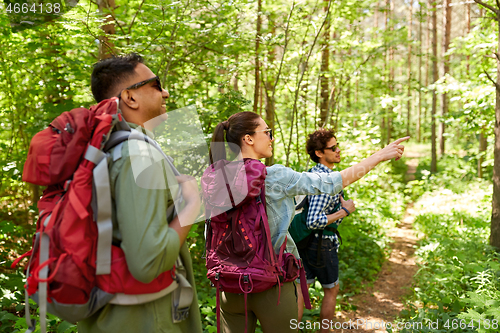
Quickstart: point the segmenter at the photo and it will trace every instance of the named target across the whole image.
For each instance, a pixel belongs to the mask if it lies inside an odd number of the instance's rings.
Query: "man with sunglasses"
[[[306,226],[315,231],[312,240],[305,249],[298,249],[304,264],[308,285],[314,282],[316,277],[324,289],[324,296],[321,307],[320,314],[321,324],[325,319],[329,323],[335,316],[336,299],[339,288],[339,263],[337,255],[339,244],[339,235],[337,228],[345,217],[356,210],[352,200],[344,200],[342,190],[339,194],[332,196],[328,194],[309,196],[309,205]],[[331,173],[336,164],[341,161],[339,144],[332,130],[320,129],[310,134],[306,145],[306,149],[312,160],[317,163],[310,171],[317,173]],[[303,313],[303,302],[299,300],[299,323]],[[322,332],[330,331],[322,327]]]
[[[180,184],[185,205],[175,218],[166,211],[173,203],[173,195],[170,191],[169,184],[162,180],[175,178],[178,173],[171,164],[166,163],[162,153],[151,147],[155,138],[150,131],[152,121],[166,118],[166,99],[170,95],[161,86],[159,78],[144,64],[141,56],[134,53],[98,61],[94,66],[91,78],[91,90],[97,102],[113,97],[119,97],[119,107],[123,117],[130,127],[147,135],[148,140],[127,140],[109,151],[110,156],[108,169],[112,200],[113,244],[120,246],[124,253],[129,271],[136,280],[145,284],[155,283],[157,278],[170,274],[175,279],[169,286],[155,294],[129,295],[117,295],[106,305],[92,316],[78,323],[78,333],[140,332],[166,332],[201,333],[202,329],[191,259],[185,241],[190,228],[199,211],[200,203],[197,185],[189,181]],[[185,305],[181,314],[174,304],[186,279],[193,289],[182,301]],[[144,167],[139,173],[133,161],[140,161]],[[180,271],[185,271],[185,280],[180,277]],[[178,181],[183,176],[177,176]]]

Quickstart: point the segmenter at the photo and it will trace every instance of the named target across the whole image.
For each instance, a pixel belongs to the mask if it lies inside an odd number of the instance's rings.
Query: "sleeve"
[[[306,224],[309,229],[324,229],[328,223],[328,219],[325,212],[325,207],[329,206],[332,198],[330,195],[326,194],[319,195],[309,196],[309,206],[307,219]]]
[[[284,197],[291,197],[303,194],[309,195],[328,194],[333,196],[340,192],[343,187],[341,172],[319,173],[304,172],[300,173],[281,165],[274,165],[274,166],[267,168],[268,175],[267,176],[266,188],[267,194],[278,200]]]
[[[148,151],[149,156],[142,155],[142,163],[148,159],[138,175],[138,169],[133,167],[135,156],[130,157],[127,144],[122,147],[123,157],[114,164],[111,171],[112,185],[116,210],[116,218],[122,240],[121,247],[124,251],[128,267],[132,275],[138,280],[144,283],[149,283],[160,274],[172,268],[179,254],[180,248],[180,240],[177,232],[169,227],[167,219],[167,207],[173,202],[167,180],[167,174],[172,172],[159,153],[153,150]]]

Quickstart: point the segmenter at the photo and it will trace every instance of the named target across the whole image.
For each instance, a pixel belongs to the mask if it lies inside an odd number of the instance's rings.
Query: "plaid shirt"
[[[294,197],[297,195],[317,195],[323,193],[328,193],[334,195],[340,192],[343,188],[342,178],[339,172],[324,173],[298,172],[278,164],[267,168],[267,174],[265,185],[268,221],[271,234],[271,240],[275,251],[278,251],[287,236],[287,252],[293,253],[298,258],[300,258],[294,242],[288,231],[289,226],[295,214],[295,206]]]
[[[340,210],[340,196],[344,194],[342,190],[341,192],[333,196],[328,194],[312,195],[309,196],[309,207],[307,221],[307,227],[313,230],[324,229],[327,225],[328,222],[327,215],[332,214],[339,210]],[[335,172],[319,162],[318,164],[311,169],[311,172],[320,173],[330,173]],[[335,247],[338,248],[339,244],[337,235],[323,235],[323,239],[329,239],[333,242]],[[338,226],[342,222],[343,218],[332,222]],[[335,206],[338,206],[337,210],[335,210]],[[318,237],[317,233],[315,237]]]

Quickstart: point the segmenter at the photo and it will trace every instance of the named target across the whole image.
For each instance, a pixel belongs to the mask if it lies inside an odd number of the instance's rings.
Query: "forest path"
[[[356,311],[343,311],[337,314],[335,332],[356,332],[363,333],[368,332],[372,333],[387,332],[384,325],[392,322],[404,308],[403,298],[411,292],[411,286],[413,278],[417,271],[414,255],[417,242],[417,238],[412,226],[416,213],[413,209],[413,204],[408,204],[404,216],[397,226],[388,232],[393,241],[390,246],[392,250],[389,259],[384,263],[376,281],[362,293],[351,298],[349,302],[357,307]],[[425,155],[419,152],[405,151],[405,156],[408,167],[407,180],[414,180],[419,158]]]

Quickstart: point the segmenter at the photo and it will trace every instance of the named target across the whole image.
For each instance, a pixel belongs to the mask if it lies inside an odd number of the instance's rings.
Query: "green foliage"
[[[402,320],[408,323],[437,323],[435,328],[426,327],[423,331],[406,329],[401,332],[456,332],[458,327],[451,327],[452,323],[466,323],[465,327],[459,327],[461,332],[495,332],[499,329],[483,327],[486,321],[499,320],[495,305],[499,302],[500,272],[499,255],[488,244],[491,195],[489,184],[476,180],[468,181],[456,181],[456,176],[451,179],[450,174],[456,172],[455,163],[449,163],[449,168],[438,174],[431,180],[434,184],[428,184],[426,179],[421,180],[420,186],[435,189],[421,197],[416,206],[422,213],[416,217],[414,224],[418,232],[424,235],[416,252],[420,268],[416,276],[414,292],[407,309],[402,314]],[[481,328],[479,328],[479,318],[481,322]],[[470,320],[475,320],[474,326]],[[465,176],[466,171],[462,170]]]
[[[443,189],[447,189],[455,193],[463,193],[470,190],[474,183],[480,184],[486,186],[487,181],[476,178],[477,159],[472,151],[472,156],[467,154],[471,151],[462,148],[464,147],[457,147],[457,149],[440,158],[438,164],[438,171],[435,175],[430,173],[430,168],[431,160],[430,156],[421,157],[415,174],[415,180],[408,182],[404,191],[408,200],[415,201],[422,195],[427,192],[436,191]],[[486,179],[492,177],[492,165],[485,168],[484,174]],[[491,196],[484,197],[484,201],[491,203]]]
[[[445,188],[457,194],[471,191],[469,186],[457,180],[474,181],[477,159],[484,157],[485,179],[491,178],[493,169],[492,148],[494,139],[492,134],[494,95],[492,86],[485,72],[495,78],[495,60],[487,57],[497,46],[497,28],[490,20],[479,17],[478,6],[472,6],[473,17],[478,17],[470,33],[454,39],[450,49],[452,74],[426,87],[424,83],[431,72],[426,70],[420,81],[414,74],[409,81],[404,73],[407,65],[405,49],[411,44],[413,48],[412,70],[416,73],[416,58],[427,59],[427,50],[417,51],[420,43],[407,37],[406,0],[381,26],[380,21],[386,10],[380,1],[370,0],[329,1],[331,8],[326,18],[324,3],[310,0],[298,2],[282,1],[264,1],[261,12],[257,14],[256,1],[162,1],[118,0],[112,12],[98,7],[94,1],[81,0],[74,8],[59,18],[33,28],[21,30],[10,25],[11,17],[0,10],[0,118],[0,258],[2,279],[0,283],[2,294],[1,331],[21,329],[22,323],[11,316],[22,316],[22,275],[8,268],[13,259],[27,250],[33,235],[37,201],[42,189],[22,182],[23,167],[31,138],[63,111],[93,104],[88,77],[102,50],[113,54],[140,53],[154,72],[158,74],[171,96],[166,102],[170,111],[188,105],[196,105],[207,141],[218,122],[239,111],[251,110],[255,87],[255,65],[259,64],[260,84],[258,112],[266,117],[266,105],[273,104],[275,111],[275,159],[300,171],[311,167],[304,148],[308,133],[321,126],[321,76],[329,79],[330,106],[325,125],[336,129],[342,149],[342,169],[360,161],[392,138],[406,135],[406,109],[409,101],[416,108],[416,93],[421,92],[422,139],[430,139],[430,90],[436,88],[439,94],[447,93],[451,97],[449,114],[435,119],[446,122],[447,153],[459,154],[460,158],[446,155],[439,160],[439,175],[429,174],[430,158],[422,158],[414,181],[404,186],[405,163],[401,161],[380,166],[364,179],[348,189],[349,196],[357,202],[357,212],[340,226],[345,243],[340,250],[342,285],[339,307],[350,306],[346,298],[363,288],[362,281],[373,281],[384,258],[388,240],[383,233],[401,217],[405,203],[416,200],[427,192]],[[190,232],[190,240],[206,331],[214,332],[213,291],[205,277],[203,253],[203,231],[200,224]],[[470,309],[469,315],[493,316],[471,292],[480,293],[472,288],[460,296],[460,305]],[[412,2],[419,21],[427,24],[427,2]],[[421,229],[431,233],[441,225],[430,214]],[[436,311],[435,317],[444,318],[451,312],[444,304],[445,313],[437,309],[415,310],[418,316]],[[480,131],[488,137],[488,150],[480,153],[476,148]],[[458,245],[444,237],[435,241],[461,252],[470,245]],[[322,53],[327,45],[330,51],[328,70],[321,69]],[[107,18],[116,32],[106,35],[101,28]],[[56,322],[51,326],[55,330],[72,330],[68,325]],[[321,290],[311,289],[315,304],[321,302]],[[446,223],[471,218],[453,213]],[[482,208],[491,199],[485,195],[481,200],[471,200]],[[478,228],[483,245],[487,227],[481,224]],[[258,14],[262,21],[260,36],[255,35]],[[413,135],[416,118],[413,114],[409,130]],[[481,209],[484,221],[488,220],[487,209]],[[113,45],[109,49],[103,45],[105,38]],[[412,96],[408,97],[407,86],[411,83]],[[396,49],[396,57],[387,56]],[[256,50],[256,39],[261,46]]]

